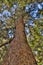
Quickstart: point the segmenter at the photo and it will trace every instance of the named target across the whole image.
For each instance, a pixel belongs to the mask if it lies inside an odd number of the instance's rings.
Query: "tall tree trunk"
[[[24,25],[23,18],[21,16],[18,20],[18,21],[15,22],[16,26],[16,30],[15,37],[10,44],[10,47],[7,54],[6,55],[3,63],[1,64],[4,65],[37,65],[37,63],[32,52],[30,47],[27,42],[24,30]]]

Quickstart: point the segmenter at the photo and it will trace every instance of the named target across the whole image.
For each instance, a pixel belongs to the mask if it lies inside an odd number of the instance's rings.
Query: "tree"
[[[27,42],[24,30],[24,23],[22,15],[15,23],[16,27],[16,29],[15,38],[11,41],[10,46],[6,55],[4,59],[4,63],[3,61],[2,65],[37,65],[37,63],[35,59],[31,49]]]

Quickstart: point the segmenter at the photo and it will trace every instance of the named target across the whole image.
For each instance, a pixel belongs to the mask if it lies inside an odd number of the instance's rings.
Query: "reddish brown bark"
[[[4,63],[3,61],[2,65],[37,65],[36,61],[34,57],[30,47],[27,42],[24,30],[24,25],[23,18],[21,16],[17,22],[15,22],[16,26],[16,30],[15,37],[10,44],[10,47],[6,56],[5,55]]]

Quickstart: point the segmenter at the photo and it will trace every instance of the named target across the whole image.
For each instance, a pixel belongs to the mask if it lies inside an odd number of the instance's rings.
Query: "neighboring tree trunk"
[[[11,40],[10,47],[4,59],[4,63],[3,61],[2,65],[37,65],[37,63],[32,52],[30,47],[27,42],[24,30],[24,22],[22,17],[21,16],[18,20],[18,21],[15,22],[16,26],[16,30],[15,37],[12,41]]]

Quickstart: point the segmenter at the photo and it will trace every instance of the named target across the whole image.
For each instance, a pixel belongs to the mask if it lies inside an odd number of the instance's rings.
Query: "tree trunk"
[[[23,18],[21,16],[18,20],[18,21],[15,22],[16,25],[16,29],[15,38],[11,41],[9,49],[4,59],[4,63],[3,61],[2,65],[37,65],[37,63],[32,52],[30,47],[27,42],[24,30],[24,25]]]

